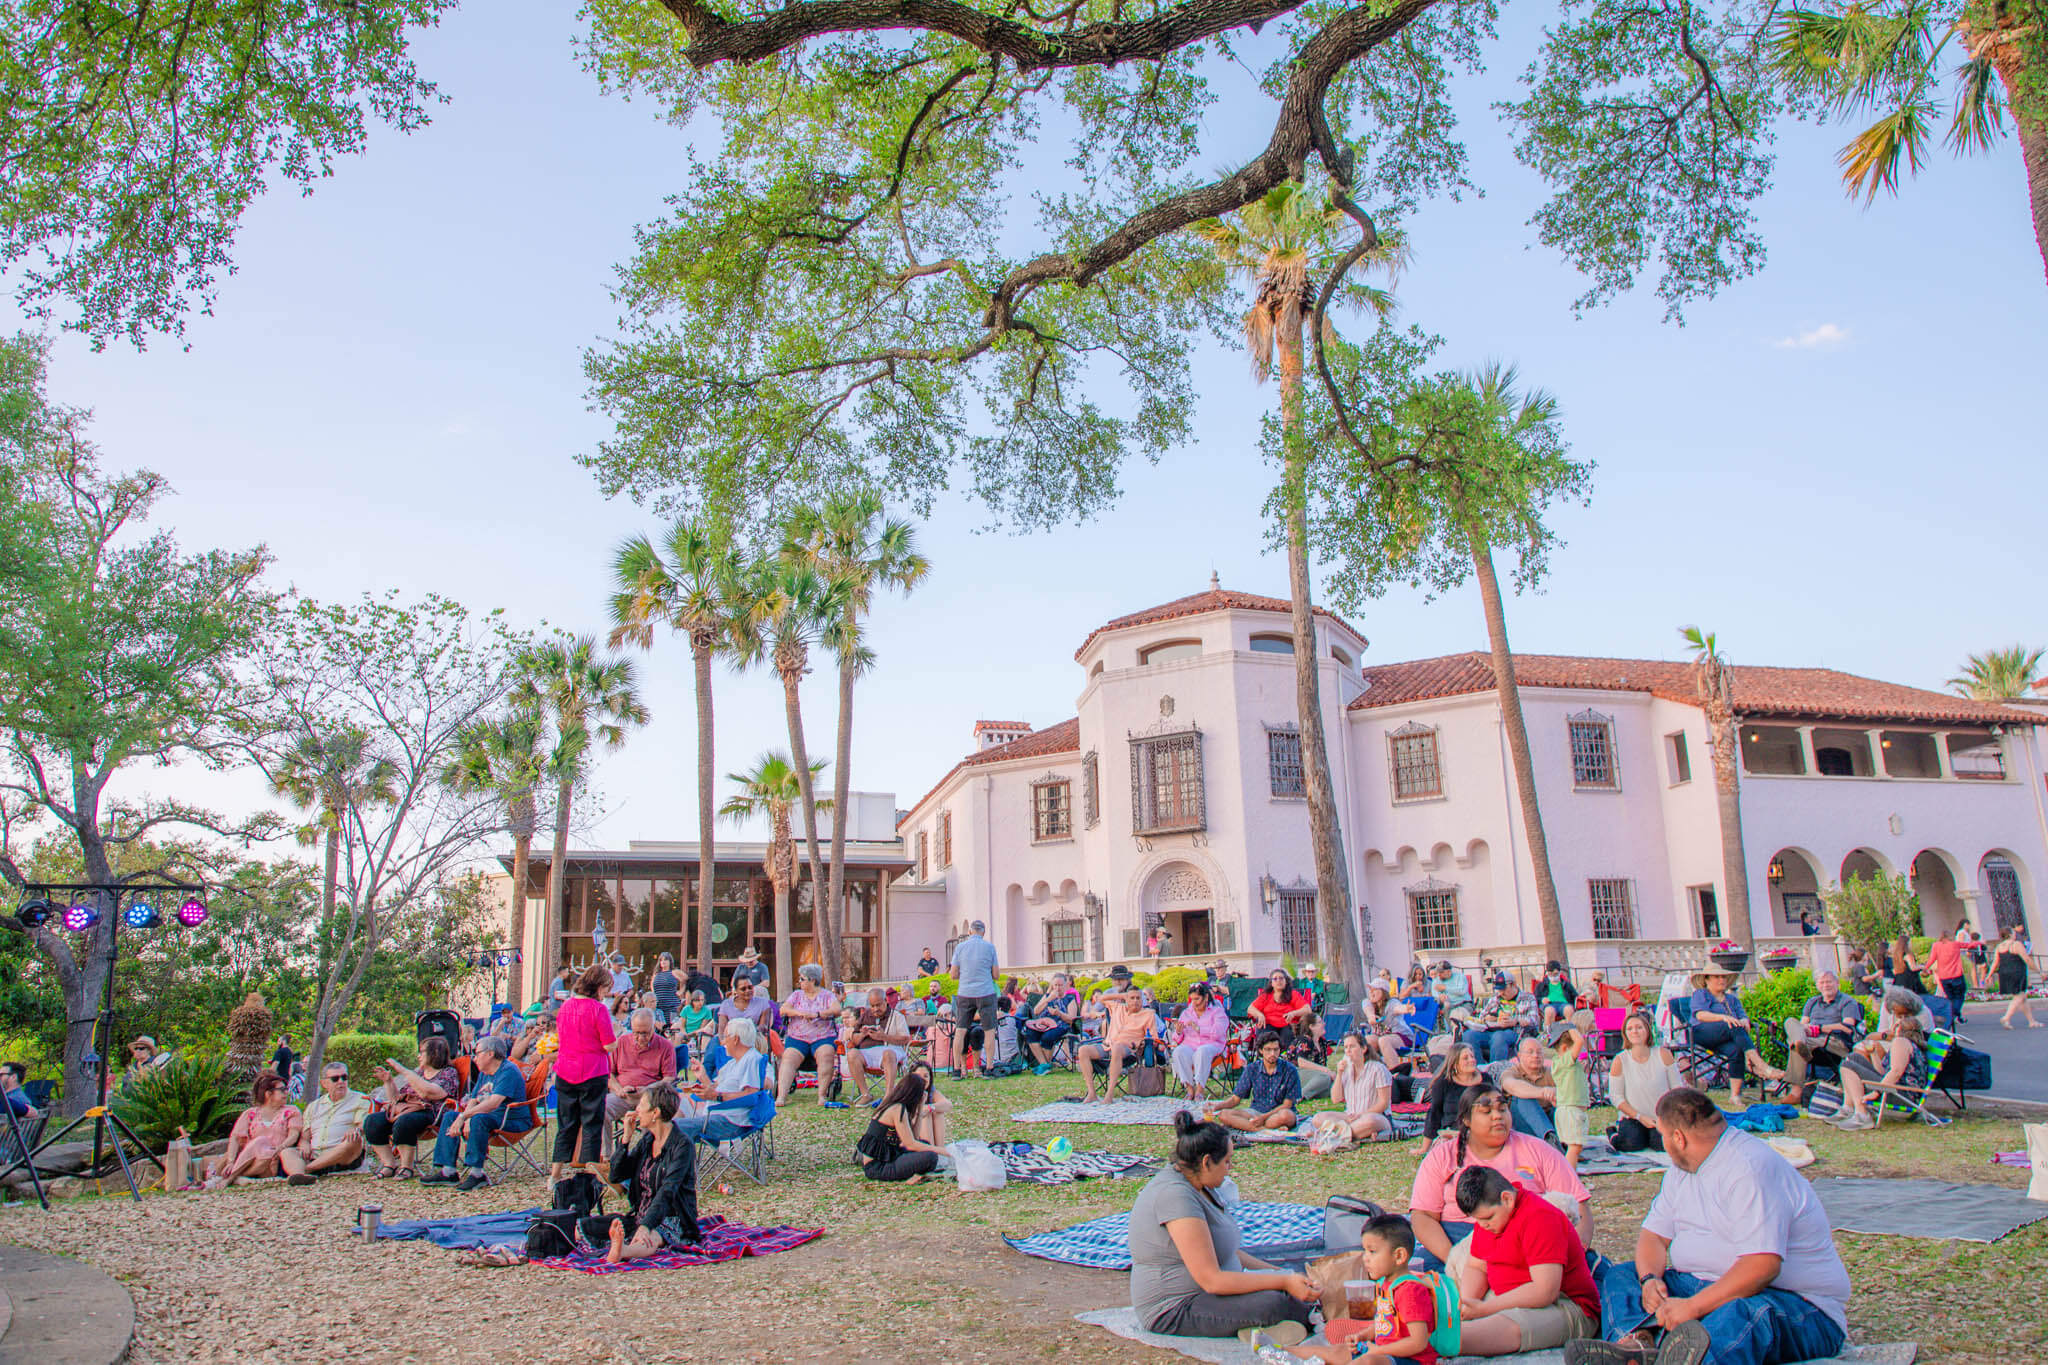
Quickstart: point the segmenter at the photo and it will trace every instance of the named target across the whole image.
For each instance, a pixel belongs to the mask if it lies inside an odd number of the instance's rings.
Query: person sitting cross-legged
[[[224,1188],[243,1178],[262,1178],[302,1173],[305,1168],[297,1146],[303,1122],[300,1110],[289,1104],[284,1080],[269,1071],[258,1071],[250,1087],[250,1106],[238,1117],[230,1133],[226,1150],[222,1155],[202,1161],[201,1182],[207,1190]]]
[[[1256,1057],[1243,1068],[1232,1096],[1204,1106],[1204,1116],[1238,1131],[1292,1128],[1296,1122],[1295,1107],[1301,1100],[1300,1072],[1292,1060],[1285,1057],[1282,1037],[1276,1030],[1262,1030],[1256,1039]]]
[[[531,1108],[525,1105],[525,1077],[507,1058],[509,1047],[500,1035],[488,1035],[477,1043],[474,1058],[474,1075],[468,1097],[443,1113],[433,1154],[435,1171],[420,1177],[420,1183],[457,1183],[458,1190],[471,1191],[486,1184],[485,1159],[492,1134],[500,1131],[521,1132],[532,1126]],[[465,1171],[457,1171],[458,1148]]]
[[[1587,1264],[1585,1248],[1574,1221],[1543,1195],[1488,1166],[1474,1165],[1459,1172],[1455,1194],[1457,1205],[1474,1226],[1469,1256],[1457,1275],[1462,1303],[1461,1355],[1494,1356],[1551,1349],[1570,1341],[1597,1338],[1601,1321],[1598,1287]]]
[[[889,1008],[885,992],[872,988],[866,994],[863,1008],[857,1016],[845,1044],[848,1070],[860,1100],[872,1105],[867,1078],[870,1072],[880,1073],[883,1094],[894,1090],[899,1070],[909,1059],[910,1029],[902,1011]]]
[[[606,1261],[615,1264],[699,1243],[695,1145],[674,1126],[682,1102],[674,1086],[662,1079],[637,1090],[634,1107],[624,1114],[619,1149],[610,1160],[609,1181],[626,1189],[630,1214],[589,1217],[582,1220],[583,1236],[592,1243],[607,1242]]]
[[[360,1164],[365,1150],[364,1121],[373,1107],[369,1096],[349,1088],[350,1070],[345,1062],[331,1061],[322,1064],[321,1094],[305,1106],[298,1148],[305,1170],[290,1174],[289,1182],[296,1185],[312,1184],[321,1173],[352,1170]]]
[[[1687,1086],[1667,1093],[1656,1108],[1671,1166],[1641,1228],[1632,1263],[1610,1263],[1599,1272],[1601,1315],[1608,1341],[1566,1343],[1566,1365],[1699,1365],[1772,1365],[1834,1357],[1844,1347],[1850,1278],[1833,1240],[1831,1225],[1811,1183],[1763,1140],[1731,1126],[1711,1098]]]
[[[929,1107],[933,1076],[930,1068],[921,1064],[912,1068],[883,1095],[881,1104],[854,1150],[867,1180],[916,1184],[937,1167],[938,1160],[945,1154],[942,1118]]]
[[[1367,1036],[1361,1031],[1351,1031],[1344,1036],[1342,1057],[1334,1071],[1331,1099],[1342,1107],[1310,1116],[1317,1126],[1338,1129],[1351,1141],[1373,1141],[1390,1139],[1395,1135],[1390,1114],[1393,1085],[1392,1076],[1385,1064],[1367,1048]]]
[[[1107,1074],[1102,1098],[1113,1097],[1122,1069],[1141,1054],[1146,1038],[1159,1028],[1157,1014],[1143,1006],[1140,993],[1130,988],[1132,973],[1120,963],[1109,973],[1115,988],[1097,997],[1107,1016],[1102,1041],[1077,1048],[1076,1062],[1085,1086],[1080,1103],[1095,1103],[1095,1066],[1107,1062]]]

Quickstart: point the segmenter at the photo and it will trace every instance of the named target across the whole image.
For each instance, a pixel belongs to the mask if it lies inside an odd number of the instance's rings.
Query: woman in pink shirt
[[[1203,981],[1189,986],[1187,1006],[1175,1021],[1175,1045],[1171,1060],[1174,1075],[1183,1084],[1187,1099],[1194,1102],[1201,1098],[1215,1061],[1226,1053],[1230,1023],[1227,1009],[1216,1002],[1210,986]]]
[[[1434,1269],[1447,1261],[1455,1244],[1472,1233],[1472,1223],[1456,1217],[1455,1188],[1459,1174],[1470,1165],[1489,1166],[1516,1184],[1546,1195],[1563,1195],[1576,1204],[1574,1219],[1584,1240],[1590,1241],[1590,1193],[1559,1151],[1545,1141],[1513,1130],[1507,1095],[1489,1082],[1468,1088],[1459,1106],[1457,1133],[1442,1135],[1420,1162],[1410,1197],[1409,1216],[1417,1244],[1421,1268]]]
[[[610,1074],[610,1050],[617,1036],[605,999],[614,989],[611,968],[603,963],[593,963],[576,982],[571,997],[561,1005],[556,1019],[558,1047],[553,1066],[557,1103],[557,1129],[550,1181],[560,1181],[566,1164],[574,1160],[603,1180],[604,1176],[598,1165],[605,1122],[605,1102]]]

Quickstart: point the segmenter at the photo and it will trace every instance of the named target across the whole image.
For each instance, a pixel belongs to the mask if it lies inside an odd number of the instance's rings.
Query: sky
[[[2039,397],[2048,362],[2048,304],[2015,145],[1966,161],[1938,154],[1900,196],[1866,208],[1842,195],[1833,162],[1841,130],[1787,127],[1762,215],[1769,266],[1669,325],[1649,289],[1575,318],[1582,282],[1525,224],[1542,195],[1488,105],[1513,93],[1542,12],[1524,12],[1459,98],[1479,198],[1429,204],[1409,225],[1417,259],[1398,284],[1404,319],[1445,336],[1450,367],[1503,358],[1558,396],[1575,456],[1596,462],[1591,505],[1555,515],[1563,546],[1541,592],[1509,601],[1512,643],[1524,651],[1679,658],[1679,626],[1705,624],[1736,662],[1833,667],[1938,688],[1970,651],[2048,641],[2036,542],[2048,493]],[[606,434],[583,398],[582,351],[617,334],[612,272],[682,178],[689,138],[646,105],[604,96],[574,57],[575,7],[538,0],[472,3],[415,44],[419,66],[451,98],[415,136],[382,132],[310,197],[273,193],[249,213],[214,313],[144,352],[59,338],[51,381],[58,401],[91,406],[108,465],[157,469],[177,490],[158,513],[188,548],[269,546],[275,581],[330,601],[370,592],[437,593],[535,625],[600,630],[613,545],[658,523],[630,501],[606,501],[574,458]],[[917,531],[934,572],[911,599],[883,599],[872,623],[878,666],[859,692],[852,785],[911,803],[969,749],[975,719],[1064,720],[1083,684],[1071,653],[1096,624],[1208,586],[1285,595],[1284,562],[1269,550],[1260,508],[1273,479],[1254,444],[1273,391],[1252,385],[1241,354],[1208,342],[1197,357],[1197,441],[1157,466],[1131,466],[1118,507],[1092,524],[1021,536],[986,531],[982,510],[949,499]],[[695,731],[687,649],[665,637],[639,664],[653,721],[603,767],[579,844],[695,837]],[[1400,589],[1357,618],[1375,664],[1485,647],[1480,607],[1470,588],[1434,600]],[[779,689],[768,674],[718,676],[717,767],[727,773],[786,743]],[[134,775],[131,785],[240,811],[266,800],[254,777],[176,771]],[[1240,90],[1211,110],[1207,133],[1218,154],[1264,141],[1272,107]],[[812,754],[829,753],[833,681],[821,670],[804,690]]]

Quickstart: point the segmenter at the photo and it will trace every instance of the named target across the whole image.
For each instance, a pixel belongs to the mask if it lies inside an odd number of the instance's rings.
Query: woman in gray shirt
[[[1169,1335],[1228,1337],[1248,1328],[1270,1328],[1285,1321],[1300,1325],[1299,1336],[1284,1328],[1276,1337],[1304,1338],[1319,1291],[1305,1275],[1282,1271],[1242,1252],[1240,1227],[1214,1194],[1231,1170],[1232,1144],[1228,1129],[1185,1112],[1176,1117],[1173,1164],[1149,1182],[1134,1204],[1130,1218],[1132,1304],[1146,1330]]]

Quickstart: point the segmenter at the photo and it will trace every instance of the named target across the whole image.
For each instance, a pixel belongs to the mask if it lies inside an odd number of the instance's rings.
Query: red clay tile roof
[[[1106,632],[1226,610],[1260,611],[1287,614],[1292,610],[1289,600],[1217,588],[1212,589],[1112,620],[1093,630],[1074,653],[1077,661],[1095,639]],[[1361,639],[1361,634],[1323,607],[1314,607],[1314,614],[1337,623]]]
[[[1847,718],[1911,723],[2044,724],[2048,719],[2029,711],[1861,677],[1830,669],[1735,665],[1731,671],[1737,713],[1747,717]],[[1697,705],[1690,662],[1524,654],[1514,657],[1519,686],[1646,692],[1663,699]],[[1364,668],[1367,691],[1350,705],[1353,710],[1494,690],[1490,655],[1473,652]]]
[[[972,730],[977,735],[991,730],[1004,731],[1029,731],[1031,727],[1028,722],[1019,721],[1015,722],[991,720],[978,720]]]
[[[1009,760],[1079,752],[1078,717],[1070,719],[1030,733],[1012,741],[980,751],[961,760],[906,812],[898,822],[898,829],[957,774],[965,768]]]

